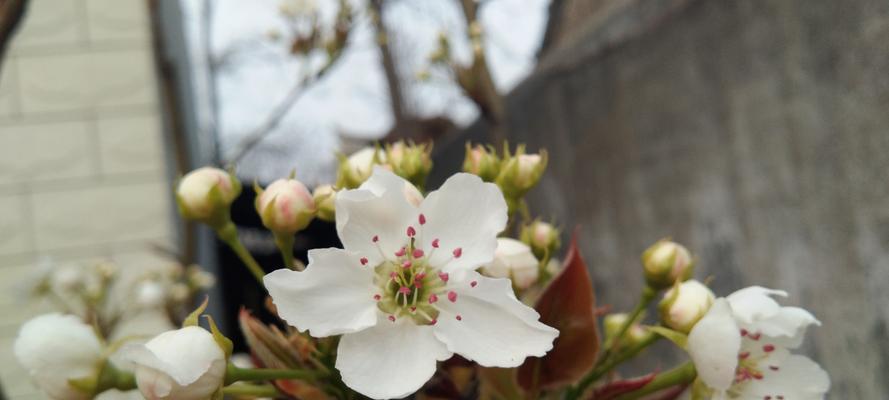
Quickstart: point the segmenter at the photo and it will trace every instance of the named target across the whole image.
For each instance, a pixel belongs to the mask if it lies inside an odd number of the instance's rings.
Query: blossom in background
[[[138,389],[148,399],[203,400],[210,398],[223,384],[226,371],[226,357],[224,351],[217,343],[210,332],[197,326],[189,326],[184,328],[163,333],[144,344],[130,344],[121,349],[121,358],[135,364],[135,376]]]
[[[497,235],[507,223],[506,205],[503,196],[497,187],[469,174],[457,174],[448,179],[441,188],[425,198],[408,182],[381,168],[376,168],[372,176],[358,189],[339,192],[336,198],[336,228],[345,249],[317,249],[309,252],[309,264],[305,271],[277,270],[265,276],[265,283],[281,317],[294,326],[316,337],[341,335],[336,363],[344,382],[352,389],[372,398],[400,398],[415,392],[434,374],[437,361],[444,360],[457,353],[483,366],[516,367],[528,356],[541,356],[551,349],[558,331],[539,322],[539,314],[516,299],[509,280],[489,278],[478,274],[475,269],[492,261],[497,245]]]
[[[97,376],[102,364],[102,346],[100,341],[92,327],[84,323],[77,316],[52,313],[35,317],[23,325],[14,343],[14,353],[20,364],[27,369],[34,383],[52,399],[76,400],[93,398],[92,393],[76,388],[70,384],[69,380],[88,380]]]
[[[497,248],[492,262],[484,266],[482,270],[486,275],[497,278],[511,278],[515,286],[520,289],[526,289],[532,285],[537,281],[539,273],[539,262],[533,254],[529,246],[517,240],[509,238],[497,238]]]
[[[712,391],[714,399],[785,400],[803,400],[822,399],[830,387],[828,374],[809,358],[788,352],[801,344],[807,327],[812,324],[820,325],[819,321],[806,310],[795,307],[782,307],[770,296],[775,295],[786,297],[786,292],[754,286],[737,291],[725,298],[717,299],[706,315],[695,325],[688,336],[687,349],[695,365],[699,378]]]

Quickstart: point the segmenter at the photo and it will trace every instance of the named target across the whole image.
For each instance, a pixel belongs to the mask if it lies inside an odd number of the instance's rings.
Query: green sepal
[[[233,352],[233,342],[222,334],[211,315],[205,315],[204,316],[208,321],[210,328],[211,333],[213,337],[216,342],[224,352],[226,356],[226,360],[230,359]]]
[[[682,333],[665,327],[659,326],[648,326],[647,329],[671,341],[683,350],[687,349],[687,335]]]
[[[187,316],[183,322],[183,327],[195,326],[199,326],[199,318],[201,314],[205,311],[208,305],[209,300],[209,296],[206,296],[203,302],[191,313]]]
[[[709,399],[712,395],[713,391],[707,387],[705,383],[698,377],[694,381],[691,386],[691,400],[704,400]]]
[[[88,394],[93,394],[96,389],[98,385],[98,376],[92,376],[88,377],[67,379],[67,384],[78,391]]]

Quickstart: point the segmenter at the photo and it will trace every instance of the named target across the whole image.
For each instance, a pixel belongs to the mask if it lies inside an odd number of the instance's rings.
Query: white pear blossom
[[[451,357],[454,352],[488,367],[516,367],[528,356],[542,356],[551,349],[558,331],[539,322],[539,314],[516,299],[509,280],[489,278],[478,274],[475,269],[492,261],[497,244],[496,236],[507,224],[506,202],[497,187],[469,174],[457,174],[448,179],[441,188],[424,199],[411,184],[378,166],[369,180],[356,189],[339,192],[336,199],[336,223],[338,234],[346,249],[317,249],[309,252],[309,264],[305,271],[278,270],[267,275],[264,280],[281,317],[294,326],[316,337],[343,335],[339,344],[336,367],[349,387],[371,398],[402,398],[418,390],[435,372],[436,362]]]
[[[539,262],[533,254],[529,246],[517,240],[509,238],[499,238],[497,241],[497,248],[495,252],[494,261],[482,268],[486,275],[498,278],[511,278],[515,286],[521,289],[525,289],[529,287],[537,281],[539,273]]]
[[[70,385],[68,380],[87,379],[98,376],[102,358],[102,345],[93,328],[74,316],[52,313],[35,317],[23,325],[14,343],[14,353],[19,362],[29,373],[34,383],[51,398],[69,400],[87,399],[92,398],[91,393],[86,393]]]
[[[174,400],[204,400],[209,398],[223,385],[226,369],[226,356],[209,331],[196,326],[190,326],[181,329],[164,332],[144,344],[133,344],[125,346],[121,351],[121,358],[135,364],[135,377],[138,388],[144,397],[151,400],[167,399]]]
[[[786,292],[754,286],[737,291],[725,298],[717,299],[706,315],[694,326],[688,337],[688,351],[695,365],[700,379],[712,390],[714,399],[768,400],[808,400],[823,399],[830,386],[828,374],[808,357],[792,354],[788,351],[801,345],[806,328],[811,324],[820,325],[819,321],[806,310],[795,307],[781,307],[771,296],[787,296]]]

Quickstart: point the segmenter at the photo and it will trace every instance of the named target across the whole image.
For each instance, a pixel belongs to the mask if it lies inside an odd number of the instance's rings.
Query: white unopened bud
[[[707,312],[715,300],[713,292],[705,285],[695,280],[689,280],[675,286],[666,292],[659,306],[662,323],[672,329],[687,334],[692,328]]]
[[[673,286],[676,281],[684,281],[690,278],[692,274],[694,266],[694,261],[689,251],[683,246],[677,243],[667,240],[660,240],[646,250],[642,256],[642,260],[646,281],[650,287],[657,289],[664,289]]]
[[[559,230],[554,227],[553,225],[539,220],[536,220],[529,225],[523,226],[520,237],[522,241],[530,246],[536,256],[542,259],[547,255],[552,256],[561,246]]]
[[[384,161],[385,155],[381,150],[371,147],[366,147],[354,153],[347,158],[341,158],[338,173],[337,186],[340,187],[350,189],[356,188],[369,178],[373,170],[373,166],[380,164]]]
[[[166,288],[161,283],[154,281],[145,281],[138,284],[136,291],[136,303],[139,307],[146,308],[159,308],[164,306],[166,302]]]
[[[91,391],[75,387],[70,384],[71,379],[88,381],[97,377],[103,364],[102,346],[93,328],[74,316],[54,313],[39,316],[26,322],[22,327],[14,343],[14,353],[19,362],[29,373],[34,383],[52,399],[71,400],[89,399],[93,397]]]
[[[144,344],[133,344],[125,346],[121,351],[121,358],[129,361],[135,364],[135,378],[139,390],[146,399],[203,400],[211,398],[223,384],[226,371],[226,356],[210,332],[199,327],[190,326],[180,329],[162,333]]]
[[[53,289],[60,292],[71,292],[76,290],[84,285],[85,277],[83,269],[79,266],[67,265],[59,268],[52,272],[50,278],[50,282]]]
[[[605,339],[606,342],[613,342],[620,330],[629,318],[629,315],[624,313],[617,313],[613,314],[608,314],[603,320]],[[638,320],[628,327],[619,344],[623,348],[630,347],[644,340],[650,334],[638,322]]]
[[[274,232],[292,234],[305,228],[315,216],[315,203],[312,195],[303,183],[294,179],[279,179],[271,184],[258,195],[255,204],[257,212],[261,217],[264,226]]]
[[[499,238],[497,241],[497,248],[495,252],[494,259],[491,263],[483,267],[483,271],[489,276],[499,278],[510,278],[515,286],[520,289],[526,289],[532,285],[537,281],[539,273],[539,265],[538,261],[531,251],[530,247],[523,243],[517,240],[508,238]]]
[[[220,169],[208,167],[203,167],[187,173],[179,183],[176,193],[177,202],[181,215],[185,218],[204,221],[214,218],[227,209],[240,193],[241,187],[240,182],[229,173]]]

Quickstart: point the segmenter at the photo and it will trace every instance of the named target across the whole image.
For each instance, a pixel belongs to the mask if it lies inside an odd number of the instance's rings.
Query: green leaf
[[[518,375],[518,384],[527,390],[558,388],[575,382],[594,366],[600,346],[600,342],[595,309],[595,294],[586,265],[577,248],[577,233],[575,232],[560,274],[553,279],[538,300],[535,308],[541,315],[541,322],[560,330],[559,337],[555,339],[553,349],[541,358],[531,357],[519,368]]]

